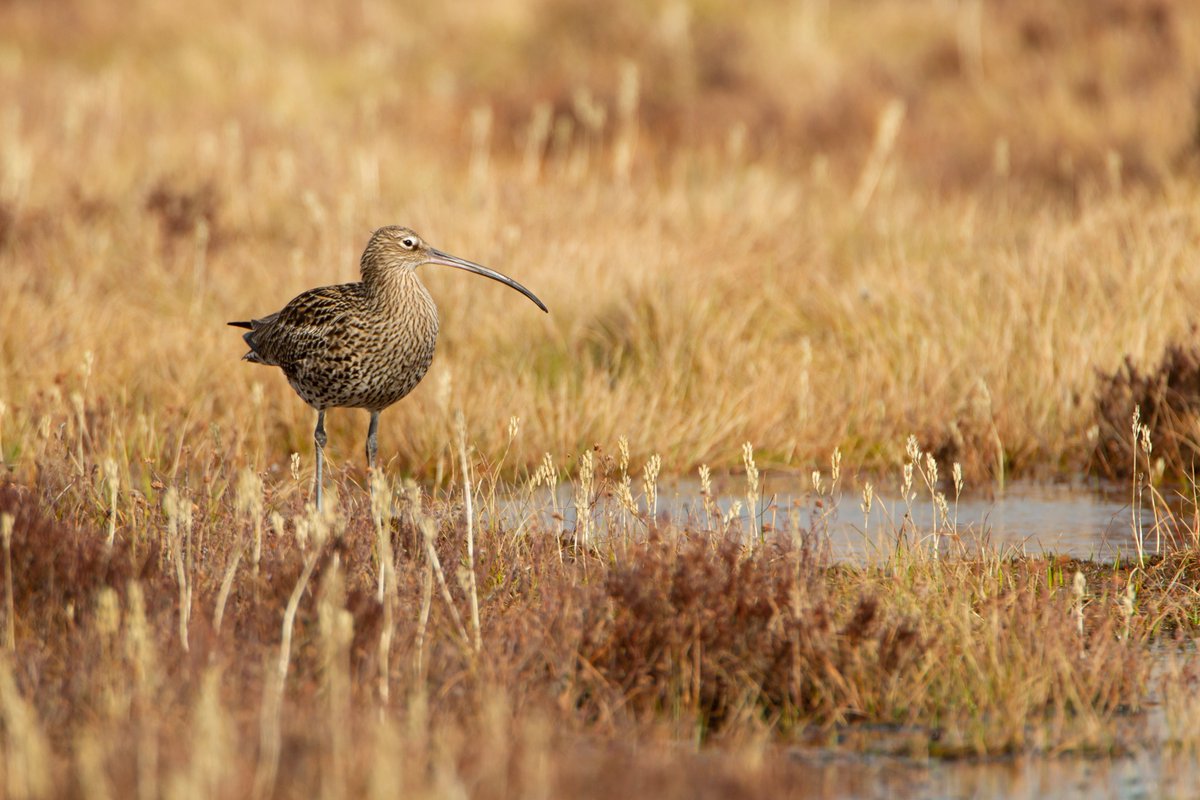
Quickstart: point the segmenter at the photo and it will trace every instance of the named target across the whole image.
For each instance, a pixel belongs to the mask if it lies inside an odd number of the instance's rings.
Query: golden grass
[[[7,796],[406,796],[749,796],[811,778],[786,747],[837,743],[883,725],[914,755],[1130,751],[1141,744],[1125,730],[1163,690],[1169,743],[1194,752],[1194,664],[1181,656],[1150,684],[1156,646],[1195,634],[1196,524],[1172,518],[1169,553],[1118,567],[903,547],[871,567],[826,564],[814,539],[769,532],[758,541],[714,516],[684,529],[658,524],[653,476],[719,468],[811,469],[840,446],[849,472],[896,469],[910,433],[946,474],[957,461],[976,487],[1014,474],[1076,472],[1133,408],[1101,377],[1126,363],[1149,364],[1189,336],[1200,294],[1195,86],[1200,12],[1187,2],[1113,0],[1047,10],[1041,2],[720,4],[509,1],[473,11],[367,2],[298,12],[272,1],[189,8],[148,0],[117,15],[104,3],[0,4],[0,445],[5,579],[0,748]],[[373,508],[360,464],[366,416],[342,410],[328,419],[337,501],[327,519],[308,510],[312,415],[277,372],[238,362],[244,346],[224,321],[269,312],[310,286],[351,280],[371,229],[407,223],[438,246],[514,275],[550,305],[548,318],[497,285],[425,268],[443,320],[439,354],[424,384],[382,418],[380,450],[388,466]],[[610,498],[587,528],[504,517],[500,501],[570,477],[579,505]],[[473,508],[463,510],[463,473],[474,473]],[[1185,417],[1170,447],[1189,453]],[[751,479],[746,502],[762,502],[763,486]]]
[[[989,7],[982,77],[961,64],[965,20],[931,6],[883,2],[782,21],[765,9],[731,28],[741,61],[730,86],[707,74],[704,37],[729,20],[715,6],[675,21],[673,8],[616,11],[599,31],[588,5],[501,5],[489,22],[364,5],[362,14],[296,20],[265,3],[234,19],[220,7],[184,16],[167,4],[147,3],[132,27],[88,3],[10,8],[0,80],[11,102],[5,118],[0,264],[9,289],[0,300],[0,396],[5,400],[5,460],[22,463],[40,420],[81,391],[84,354],[95,354],[84,402],[89,413],[144,420],[148,438],[130,443],[121,463],[165,462],[181,441],[198,448],[214,428],[239,452],[278,464],[309,447],[311,416],[278,374],[237,363],[243,345],[223,321],[272,311],[306,287],[353,279],[368,232],[382,223],[409,223],[438,245],[517,275],[550,303],[543,319],[498,287],[425,269],[445,321],[438,361],[422,388],[384,417],[382,449],[405,474],[435,476],[454,409],[463,409],[485,452],[498,450],[511,414],[527,432],[507,462],[516,469],[626,435],[638,459],[660,449],[673,469],[729,460],[748,438],[769,464],[803,467],[838,445],[853,463],[881,469],[899,461],[895,446],[910,432],[976,477],[1086,463],[1096,370],[1155,358],[1169,342],[1187,336],[1197,300],[1196,192],[1188,160],[1195,124],[1182,77],[1196,51],[1158,41],[1184,41],[1196,24],[1188,4],[1107,3],[1103,15]],[[676,23],[693,32],[683,76],[644,64],[622,113],[618,78],[628,70],[605,47],[627,27],[666,37]],[[512,80],[558,48],[574,51],[592,67],[564,67],[553,80],[596,78],[592,100],[559,101],[560,88]],[[755,123],[720,102],[734,89],[787,108],[777,121]],[[359,453],[362,419],[343,412],[331,416],[333,458]],[[1070,78],[1085,59],[1108,58],[1100,99],[1079,99]],[[812,131],[800,113],[833,113],[821,87],[860,109],[838,117],[832,138]],[[876,128],[897,102],[905,109],[892,138]],[[552,113],[543,139],[528,129],[545,101]],[[865,52],[863,25],[892,46]],[[935,81],[926,72],[938,57],[951,72]],[[528,43],[550,35],[548,54]]]

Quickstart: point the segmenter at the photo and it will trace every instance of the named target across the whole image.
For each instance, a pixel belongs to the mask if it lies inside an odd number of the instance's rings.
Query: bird
[[[242,337],[250,349],[242,360],[281,368],[294,391],[317,412],[314,441],[316,447],[315,506],[321,511],[323,450],[326,444],[325,413],[329,408],[360,408],[371,413],[366,444],[368,469],[374,469],[377,456],[377,433],[380,413],[410,393],[424,377],[432,362],[440,325],[436,305],[415,271],[419,266],[431,264],[461,269],[496,280],[526,296],[544,312],[549,313],[545,304],[523,285],[497,271],[431,247],[410,228],[392,225],[374,231],[360,258],[361,281],[316,288],[301,293],[276,312],[260,318],[227,323],[231,326],[248,330]]]

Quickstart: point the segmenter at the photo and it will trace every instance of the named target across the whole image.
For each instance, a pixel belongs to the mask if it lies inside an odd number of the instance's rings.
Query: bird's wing
[[[319,355],[326,342],[337,339],[336,333],[344,324],[351,307],[351,297],[357,285],[347,284],[312,289],[297,296],[278,312],[250,322],[253,328],[244,337],[251,350],[247,357],[259,362],[283,367],[286,371],[299,365],[304,359]]]

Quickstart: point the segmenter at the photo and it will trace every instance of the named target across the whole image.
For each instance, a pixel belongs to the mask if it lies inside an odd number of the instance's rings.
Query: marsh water
[[[1041,798],[1132,800],[1167,798],[1200,798],[1200,759],[1197,754],[1164,746],[1172,734],[1156,687],[1167,670],[1194,662],[1198,652],[1193,644],[1155,647],[1156,661],[1150,676],[1151,690],[1142,711],[1117,720],[1115,731],[1119,739],[1132,743],[1131,752],[1117,756],[1030,754],[944,760],[904,755],[912,734],[886,725],[854,733],[855,740],[845,753],[827,747],[795,748],[789,751],[804,785],[802,797],[827,799],[920,797],[983,800],[1037,800]]]
[[[1081,756],[1024,756],[974,760],[944,761],[868,755],[795,754],[802,762],[799,772],[805,785],[799,796],[832,800],[855,798],[971,798],[977,800],[1037,800],[1041,798],[1076,798],[1094,800],[1131,800],[1145,798],[1194,798],[1200,795],[1200,771],[1193,757],[1148,751],[1124,758],[1092,758]]]
[[[1015,482],[1000,490],[964,493],[956,500],[951,489],[945,509],[939,512],[928,492],[910,491],[917,496],[906,503],[901,498],[900,486],[876,488],[869,513],[864,513],[861,489],[819,496],[796,477],[765,480],[752,522],[744,483],[735,478],[714,482],[713,501],[706,507],[699,483],[691,480],[665,481],[659,485],[655,516],[660,523],[687,529],[710,530],[729,524],[745,532],[761,526],[780,534],[818,534],[834,560],[862,562],[886,556],[902,538],[947,550],[958,547],[972,551],[984,547],[1011,554],[1051,554],[1106,561],[1136,556],[1139,534],[1145,553],[1154,553],[1168,534],[1168,525],[1156,525],[1155,504],[1147,493],[1136,501],[1128,487],[1085,481],[1051,483]],[[511,517],[535,515],[571,534],[577,529],[578,512],[574,485],[560,485],[553,497],[545,491],[522,502],[511,499],[505,511]],[[614,497],[594,497],[591,510],[597,532],[605,529],[602,518],[620,506]],[[1181,503],[1176,502],[1171,512],[1178,514]],[[935,518],[939,533],[933,537]],[[1164,504],[1158,501],[1159,517]]]
[[[939,512],[927,491],[904,503],[899,486],[877,489],[869,513],[864,512],[861,488],[820,496],[799,478],[766,478],[754,520],[748,514],[745,481],[734,477],[714,482],[712,502],[706,505],[698,481],[665,481],[659,484],[655,516],[660,524],[687,530],[753,530],[762,526],[777,535],[819,536],[834,561],[865,563],[886,557],[902,538],[947,550],[958,546],[970,552],[985,548],[1013,555],[1051,554],[1110,562],[1136,558],[1139,535],[1144,551],[1151,555],[1170,533],[1168,524],[1156,524],[1166,507],[1190,521],[1194,506],[1170,493],[1156,504],[1148,494],[1136,499],[1128,487],[1083,480],[1063,483],[1016,482],[999,491],[964,493]],[[938,798],[1200,798],[1200,762],[1194,754],[1164,752],[1161,744],[1166,734],[1163,713],[1153,704],[1128,719],[1128,739],[1140,743],[1133,753],[1116,757],[1021,755],[995,758],[943,760],[908,756],[904,730],[856,730],[852,735],[863,740],[845,746],[794,747],[787,752],[802,785],[797,796],[822,798],[907,797]],[[503,513],[512,519],[537,517],[570,537],[578,528],[579,516],[574,485],[562,485],[552,494],[546,491],[508,502]],[[596,535],[605,535],[605,518],[623,520],[617,498],[601,494],[588,501]],[[936,518],[940,534],[930,537]]]

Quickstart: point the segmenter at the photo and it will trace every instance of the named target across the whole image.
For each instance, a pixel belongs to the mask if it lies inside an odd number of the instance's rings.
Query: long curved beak
[[[432,263],[461,269],[487,277],[502,283],[523,294],[533,302],[544,312],[548,313],[548,309],[535,295],[522,285],[514,280],[500,273],[483,266],[446,253],[430,247],[425,263]]]

